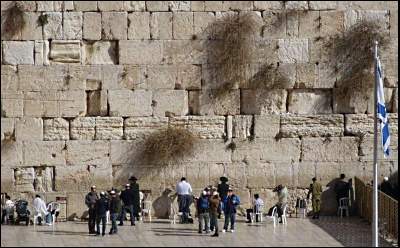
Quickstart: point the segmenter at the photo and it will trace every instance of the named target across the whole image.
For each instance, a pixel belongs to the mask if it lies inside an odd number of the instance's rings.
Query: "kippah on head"
[[[183,177],[182,176],[181,181],[185,181],[186,179],[187,178]]]
[[[340,177],[340,178],[344,179],[342,178],[345,178],[345,174],[341,174]]]
[[[37,194],[37,195],[35,196],[40,198],[41,196]]]
[[[314,178],[313,176],[312,181],[316,181],[317,180],[315,176]]]

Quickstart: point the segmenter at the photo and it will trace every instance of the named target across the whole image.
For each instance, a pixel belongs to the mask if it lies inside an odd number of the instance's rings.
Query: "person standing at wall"
[[[200,233],[201,235],[203,228],[203,224],[204,222],[205,232],[208,233],[210,232],[210,227],[209,222],[210,224],[209,212],[210,206],[209,199],[208,195],[206,191],[203,191],[198,200],[197,201],[197,208],[199,220],[199,226],[198,233]]]
[[[217,190],[221,199],[221,202],[218,211],[218,218],[221,218],[221,214],[224,209],[224,205],[226,202],[227,195],[229,187],[228,183],[227,185],[228,179],[228,178],[224,176],[222,177],[220,177],[220,184],[218,184]]]
[[[182,177],[180,182],[178,183],[176,187],[176,191],[178,195],[179,212],[183,212],[182,216],[181,223],[189,223],[189,208],[191,201],[192,188],[190,184],[187,182],[185,177]]]
[[[229,223],[230,221],[231,228],[231,232],[233,233],[235,229],[234,228],[236,216],[236,209],[239,204],[240,204],[240,200],[239,197],[234,194],[232,188],[229,188],[225,206],[224,209],[225,220],[223,232],[225,233],[227,231]]]
[[[105,234],[106,224],[106,214],[109,209],[109,202],[107,198],[106,197],[105,192],[101,192],[100,195],[100,199],[97,200],[96,203],[95,207],[96,211],[96,235],[100,235],[100,222],[102,222],[102,236],[106,235]]]
[[[217,237],[219,236],[218,219],[218,209],[220,205],[220,202],[221,200],[217,191],[215,190],[214,190],[211,197],[210,198],[210,227],[212,226],[215,231],[215,233],[211,236],[213,237]]]
[[[118,233],[116,221],[121,210],[121,202],[119,197],[113,189],[110,193],[111,197],[111,199],[109,205],[110,216],[112,224],[112,225],[111,229],[109,233],[110,235]]]
[[[308,193],[307,198],[308,200],[311,193],[312,195],[312,201],[313,215],[312,219],[319,219],[320,212],[321,200],[322,187],[320,183],[318,183],[316,177],[312,178],[313,183],[310,186],[309,192]]]
[[[85,203],[88,208],[89,216],[88,229],[89,227],[89,234],[94,234],[96,233],[95,228],[96,217],[95,206],[97,199],[98,201],[98,196],[96,192],[96,187],[94,184],[91,188],[91,191],[86,195],[85,199]]]
[[[133,225],[135,225],[134,220],[135,218],[139,219],[139,214],[141,210],[140,203],[140,188],[138,183],[137,182],[137,178],[134,176],[133,176],[129,179],[132,192],[133,202],[133,216],[134,214],[133,221]],[[131,222],[132,224],[132,221]]]
[[[131,226],[134,226],[135,224],[134,204],[134,198],[135,198],[134,194],[135,194],[133,190],[131,188],[130,184],[126,184],[125,189],[121,194],[121,198],[123,203],[123,205],[120,218],[119,219],[120,221],[119,226],[123,226],[123,222],[125,219],[127,211],[128,213],[129,211],[130,215]]]
[[[336,200],[339,207],[339,201],[340,199],[345,197],[349,197],[349,183],[345,181],[345,174],[341,174],[339,179],[338,179],[334,185],[334,191],[336,194]]]

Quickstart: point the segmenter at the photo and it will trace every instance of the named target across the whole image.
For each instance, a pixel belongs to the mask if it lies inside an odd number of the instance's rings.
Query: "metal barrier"
[[[378,195],[379,203],[378,201],[379,217],[379,227],[383,233],[389,234],[394,236],[397,240],[398,234],[398,201],[380,191],[379,190]],[[363,181],[356,177],[355,178],[355,198],[358,214],[361,217],[366,219],[370,224],[372,220],[372,186],[366,185]]]

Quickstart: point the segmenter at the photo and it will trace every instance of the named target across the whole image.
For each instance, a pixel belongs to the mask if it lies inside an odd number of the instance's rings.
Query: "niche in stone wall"
[[[55,190],[55,166],[33,166],[35,167],[14,168],[14,176],[15,188],[17,192],[51,192]]]
[[[87,80],[86,82],[87,108],[87,116],[108,116],[107,90],[102,90],[102,83],[101,81],[93,80]]]

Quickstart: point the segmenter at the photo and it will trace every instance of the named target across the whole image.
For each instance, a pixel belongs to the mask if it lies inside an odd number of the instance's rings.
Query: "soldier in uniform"
[[[311,218],[315,219],[319,219],[320,209],[321,203],[321,199],[322,187],[320,183],[318,183],[316,177],[312,178],[313,183],[311,185],[310,183],[310,188],[307,196],[308,200],[311,193],[312,195],[312,199],[313,217]]]

